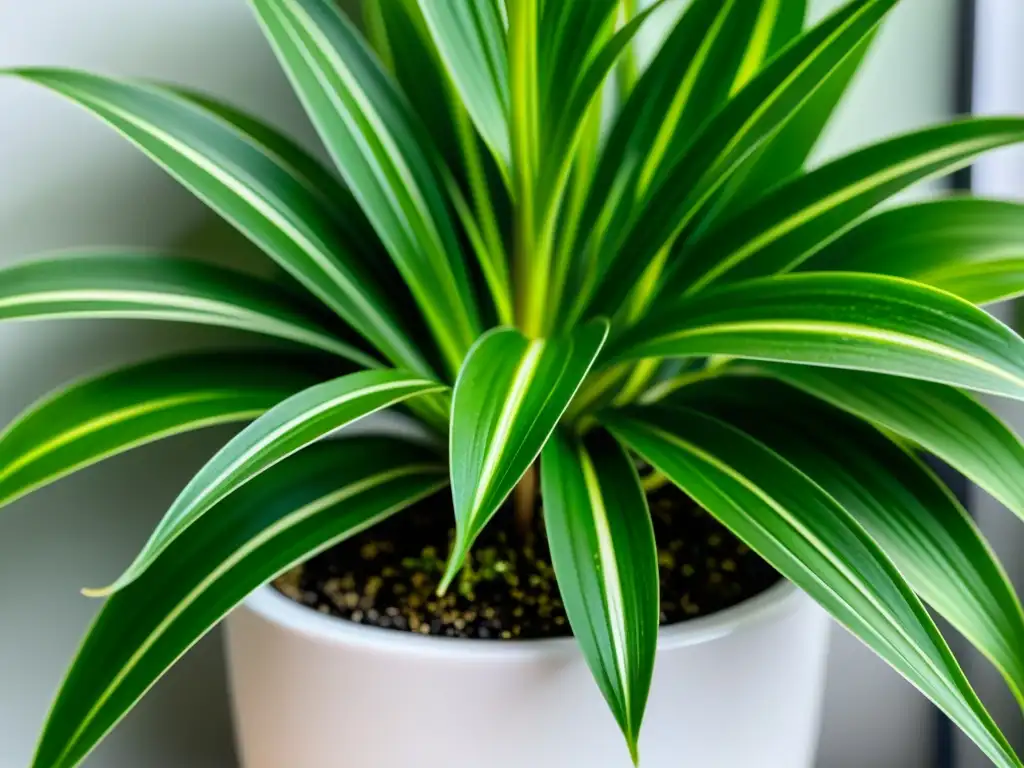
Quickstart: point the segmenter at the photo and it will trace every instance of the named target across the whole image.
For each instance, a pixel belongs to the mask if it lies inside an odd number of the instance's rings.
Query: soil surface
[[[285,595],[316,610],[362,624],[432,635],[486,639],[520,639],[571,635],[548,555],[540,514],[532,541],[526,544],[512,526],[510,510],[501,510],[475,544],[466,567],[444,598],[434,595],[454,533],[452,512],[440,494],[322,554],[278,579],[274,585]],[[780,577],[771,567],[673,486],[648,493],[659,551],[662,625],[671,624],[722,610],[759,593],[776,583]]]

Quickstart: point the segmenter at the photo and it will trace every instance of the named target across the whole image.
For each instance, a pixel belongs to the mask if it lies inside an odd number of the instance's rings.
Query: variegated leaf
[[[219,504],[213,513],[186,530],[138,581],[111,597],[101,609],[67,674],[52,709],[32,764],[33,768],[72,768],[80,763],[162,675],[250,592],[289,568],[383,520],[445,486],[444,464],[431,451],[392,439],[360,437],[319,444],[280,464]]]
[[[496,329],[482,336],[472,349],[457,380],[453,397],[450,442],[451,480],[457,527],[457,536],[443,584],[445,588],[457,573],[471,544],[534,461],[585,378],[604,343],[608,330],[607,321],[594,321],[563,338],[530,340],[514,329]]]
[[[250,425],[218,452],[193,478],[171,506],[139,554],[121,576],[110,587],[86,592],[93,596],[104,596],[124,588],[138,578],[187,529],[235,490],[294,453],[340,428],[370,414],[413,397],[443,390],[444,385],[399,371],[378,370],[354,373],[307,389],[282,402]]]
[[[545,525],[558,586],[572,629],[586,660],[627,741],[634,763],[638,762],[638,744],[641,725],[653,673],[660,615],[658,558],[651,518],[632,458],[605,434],[584,444],[557,432],[543,449],[541,467]]]

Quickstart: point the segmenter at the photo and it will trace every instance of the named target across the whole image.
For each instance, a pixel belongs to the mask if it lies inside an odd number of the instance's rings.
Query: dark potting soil
[[[476,542],[464,571],[443,598],[435,595],[454,533],[451,510],[437,496],[319,555],[274,581],[278,591],[308,607],[362,624],[432,635],[487,639],[519,639],[557,637],[571,634],[550,562],[541,516],[537,514],[536,531],[528,543],[512,528],[510,511],[502,509]],[[667,486],[648,494],[659,552],[662,625],[672,624],[725,609],[759,593],[776,583],[780,577],[770,566],[674,487]]]

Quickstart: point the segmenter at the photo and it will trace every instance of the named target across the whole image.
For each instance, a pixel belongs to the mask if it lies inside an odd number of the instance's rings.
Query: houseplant
[[[484,526],[511,519],[524,544],[542,523],[565,613],[630,751],[608,752],[597,734],[572,735],[579,763],[619,765],[637,748],[659,632],[658,561],[644,486],[676,485],[933,699],[1000,766],[1021,764],[978,701],[920,600],[924,600],[993,662],[1024,701],[1024,614],[1000,566],[969,519],[917,459],[919,448],[941,457],[1017,512],[1024,510],[1021,442],[965,390],[1024,399],[1024,341],[975,306],[1022,293],[1021,207],[996,201],[952,199],[871,213],[885,199],[921,178],[947,173],[984,151],[1024,139],[1022,118],[965,120],[889,140],[808,171],[805,160],[894,0],[855,0],[803,32],[804,2],[695,0],[678,19],[651,64],[639,72],[630,41],[652,14],[617,1],[366,2],[368,44],[328,0],[252,0],[253,8],[343,178],[257,119],[201,94],[52,68],[11,71],[76,101],[112,125],[262,248],[283,271],[273,282],[195,262],[119,251],[35,259],[0,272],[0,318],[137,317],[224,326],[272,338],[276,348],[158,360],[76,384],[31,408],[0,437],[0,499],[8,502],[77,468],[144,442],[210,424],[253,420],[189,483],[135,561],[114,584],[88,593],[108,597],[59,693],[35,758],[39,768],[75,766],[183,652],[252,591],[293,567],[451,484],[457,533],[438,582],[450,588]],[[541,683],[529,662],[491,675],[485,656],[527,658],[529,643],[490,644],[454,664],[432,665],[458,643],[333,624],[331,630],[294,628],[253,602],[231,628],[236,683],[250,687],[253,655],[275,675],[288,667],[260,655],[278,637],[302,637],[321,654],[323,680],[336,682],[325,647],[392,661],[408,673],[467,675],[501,686],[514,674]],[[427,437],[320,439],[372,412],[402,405]],[[511,701],[507,712],[483,708],[456,749],[496,716],[521,727],[524,701]],[[275,731],[260,709],[240,695],[242,731]],[[538,652],[546,674],[570,662],[563,645]],[[292,765],[323,765],[326,757],[294,742]],[[734,632],[739,659],[751,657],[763,636]],[[331,710],[330,691],[307,690],[339,722],[362,713]],[[579,700],[562,697],[539,715],[557,720]],[[493,765],[516,745],[491,742]],[[790,649],[821,655],[813,638]],[[378,752],[361,764],[396,765]],[[813,673],[794,687],[813,692]],[[704,623],[708,636],[733,628]],[[316,614],[292,604],[288,616]],[[503,733],[527,742],[531,730]]]

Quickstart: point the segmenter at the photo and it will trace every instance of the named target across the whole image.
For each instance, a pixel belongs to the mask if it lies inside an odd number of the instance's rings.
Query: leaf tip
[[[115,591],[116,585],[112,584],[105,587],[97,588],[83,588],[80,590],[80,594],[88,598],[97,599],[108,597]]]

